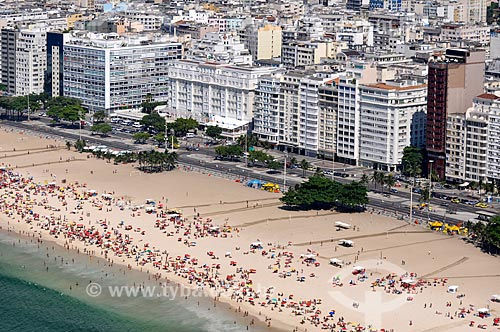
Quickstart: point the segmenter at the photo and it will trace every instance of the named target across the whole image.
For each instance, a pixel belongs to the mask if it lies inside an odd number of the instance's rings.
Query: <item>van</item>
[[[132,126],[135,128],[139,128],[138,129],[142,128],[142,125],[138,122],[134,122]]]
[[[188,138],[194,138],[195,136],[195,134],[193,133],[187,133],[185,137]]]

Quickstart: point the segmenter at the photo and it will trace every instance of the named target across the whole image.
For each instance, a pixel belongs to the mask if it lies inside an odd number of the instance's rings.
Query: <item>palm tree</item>
[[[178,156],[176,152],[175,151],[173,152],[166,152],[165,165],[167,169],[167,170],[171,170],[175,168],[177,164]]]
[[[392,173],[391,173],[386,176],[385,175],[383,181],[385,185],[390,188],[394,186],[396,182]]]
[[[374,183],[376,189],[378,184],[382,184],[384,176],[383,172],[376,170],[375,170],[372,175],[371,178],[372,183]]]
[[[360,180],[360,183],[364,185],[367,185],[369,183],[370,179],[368,175],[367,174],[363,174]]]
[[[310,166],[309,162],[305,159],[302,159],[301,163],[300,161],[300,167],[303,171],[303,177],[305,177],[306,171]]]
[[[137,156],[137,160],[139,164],[139,169],[142,169],[146,161],[146,152],[144,151],[140,151]]]
[[[82,152],[84,148],[86,145],[85,140],[83,140],[77,139],[77,140],[74,144],[75,149],[80,152]]]
[[[419,197],[419,202],[428,202],[430,199],[430,191],[428,186],[427,186],[422,189],[422,190],[420,198]]]

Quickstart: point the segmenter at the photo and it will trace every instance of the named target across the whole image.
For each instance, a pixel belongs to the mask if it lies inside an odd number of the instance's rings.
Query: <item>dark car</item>
[[[422,189],[420,188],[414,188],[411,190],[415,193],[420,194],[422,193]]]
[[[392,193],[396,193],[399,191],[397,189],[393,188],[391,188],[390,191]]]

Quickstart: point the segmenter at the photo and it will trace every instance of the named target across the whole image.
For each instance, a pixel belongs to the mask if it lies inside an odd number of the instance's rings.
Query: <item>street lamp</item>
[[[248,128],[246,128],[245,137],[245,154],[244,152],[245,158],[245,167],[249,166],[248,165]]]
[[[434,160],[429,160],[429,185],[428,196],[429,194],[428,201],[428,207],[427,205],[428,211],[428,221],[430,221],[430,211],[431,207],[430,205],[432,194],[432,167]]]
[[[335,159],[335,153],[333,149],[333,144],[332,146],[332,172],[331,177],[332,181],[334,180],[334,176],[335,164],[334,165]]]
[[[27,100],[27,113],[28,121],[30,121],[30,102],[29,97],[30,93],[29,92],[31,91],[28,91]]]
[[[171,136],[171,144],[172,154],[174,151],[174,140],[175,130],[173,128],[170,130]]]
[[[409,223],[412,224],[413,214],[413,197],[414,181],[415,177],[413,174],[412,181],[410,187],[410,216]]]
[[[283,182],[283,191],[287,190],[286,189],[286,177],[287,163],[287,159],[288,155],[286,151],[285,152],[284,161],[284,165]]]

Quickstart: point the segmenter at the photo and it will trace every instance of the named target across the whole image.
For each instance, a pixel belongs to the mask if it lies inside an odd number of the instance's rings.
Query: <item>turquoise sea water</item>
[[[210,299],[181,299],[175,300],[151,298],[132,298],[120,299],[103,296],[92,298],[86,295],[85,287],[90,281],[108,285],[130,284],[134,281],[139,282],[148,282],[144,274],[127,272],[124,276],[124,271],[116,266],[112,267],[106,266],[105,262],[67,251],[50,243],[37,244],[35,240],[15,236],[10,233],[0,232],[0,331],[39,332],[80,332],[128,332],[177,332],[244,331],[248,322],[240,321],[235,322],[235,316],[226,310],[214,308]],[[253,326],[250,331],[262,331],[265,329]]]

